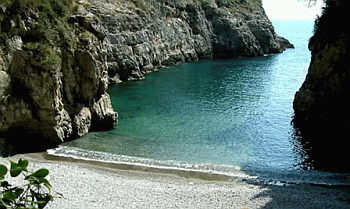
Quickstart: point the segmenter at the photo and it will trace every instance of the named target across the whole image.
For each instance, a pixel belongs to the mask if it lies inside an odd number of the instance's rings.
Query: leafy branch
[[[32,173],[27,170],[28,164],[29,164],[28,160],[19,159],[17,163],[11,161],[11,165],[9,170],[5,165],[0,164],[0,208],[43,208],[54,198],[51,194],[51,185],[46,178],[50,172],[46,168],[42,168]],[[21,186],[15,186],[10,184],[5,178],[8,173],[9,173],[11,177],[17,177],[22,174],[24,178],[25,184]]]

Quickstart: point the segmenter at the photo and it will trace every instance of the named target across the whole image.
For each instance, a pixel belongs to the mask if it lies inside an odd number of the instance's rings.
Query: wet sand
[[[44,167],[50,170],[50,179],[53,189],[53,193],[58,192],[63,194],[63,198],[56,198],[46,207],[54,209],[107,208],[228,208],[321,208],[350,208],[350,188],[325,187],[309,185],[293,185],[283,186],[250,184],[239,180],[225,178],[213,180],[187,173],[166,173],[155,170],[138,170],[138,168],[125,166],[117,166],[108,163],[92,162],[52,156],[45,153],[34,153],[32,154],[20,155],[9,158],[0,158],[0,163],[8,165],[10,160],[16,160],[20,158],[29,160],[29,169],[33,170]]]

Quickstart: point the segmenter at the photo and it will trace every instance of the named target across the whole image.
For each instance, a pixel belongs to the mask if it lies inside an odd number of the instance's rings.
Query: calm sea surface
[[[261,181],[270,182],[307,182],[333,184],[348,183],[346,174],[315,171],[310,164],[306,165],[303,163],[307,157],[297,137],[291,123],[293,115],[292,104],[295,92],[299,89],[306,76],[311,57],[308,47],[308,40],[312,35],[313,21],[274,21],[273,23],[278,34],[290,40],[297,48],[288,50],[281,54],[250,58],[240,58],[228,60],[206,60],[182,64],[164,69],[148,75],[145,80],[134,82],[127,82],[110,86],[109,91],[114,109],[119,113],[119,124],[117,129],[106,132],[92,133],[85,137],[62,145],[57,149],[48,151],[52,154],[92,160],[97,160],[128,164],[133,164],[163,168],[186,169],[207,172],[215,172],[235,176],[253,176]],[[342,176],[340,181],[338,175]]]

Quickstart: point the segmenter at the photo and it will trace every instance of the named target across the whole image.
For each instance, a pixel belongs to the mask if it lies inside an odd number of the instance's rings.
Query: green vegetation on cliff
[[[40,64],[47,65],[56,64],[60,65],[60,52],[54,47],[64,40],[69,40],[69,27],[67,23],[67,19],[68,15],[71,11],[72,5],[73,4],[72,0],[6,0],[0,4],[0,38],[5,45],[5,50],[8,49],[9,41],[8,43],[9,38],[16,36],[20,36],[23,42],[24,49],[32,50],[37,58]]]
[[[348,37],[350,34],[349,30],[344,30],[344,28],[339,26],[339,24],[335,24],[338,22],[344,20],[344,21],[348,19],[348,9],[350,5],[350,1],[332,0],[324,0],[324,6],[322,10],[322,14],[316,19],[314,27],[314,34],[313,38],[309,41],[311,46],[314,42],[322,43],[330,42],[328,43],[334,42],[338,40],[342,37]]]

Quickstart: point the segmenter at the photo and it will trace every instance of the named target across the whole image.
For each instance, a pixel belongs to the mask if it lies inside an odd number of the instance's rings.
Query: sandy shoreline
[[[194,178],[187,178],[177,175],[118,169],[107,163],[96,163],[51,156],[46,153],[36,153],[16,156],[9,159],[0,158],[0,164],[8,164],[10,159],[15,160],[21,157],[30,161],[29,168],[34,170],[43,167],[50,169],[50,181],[53,187],[53,192],[59,192],[63,194],[64,198],[56,198],[47,208],[63,209],[94,208],[239,208],[350,208],[350,188],[330,188],[307,185],[276,186],[270,185],[256,185],[238,181],[207,181]]]

